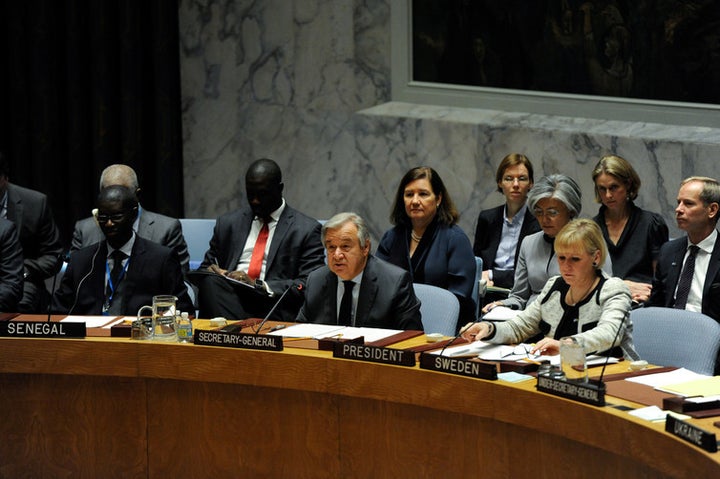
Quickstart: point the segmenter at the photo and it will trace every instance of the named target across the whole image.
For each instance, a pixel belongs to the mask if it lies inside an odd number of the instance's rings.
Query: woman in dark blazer
[[[592,176],[595,186],[595,200],[602,205],[594,219],[600,227],[608,247],[613,267],[613,275],[622,279],[630,289],[633,301],[638,304],[647,301],[651,294],[651,286],[662,245],[669,239],[669,231],[664,219],[659,214],[642,209],[634,204],[641,184],[640,177],[628,161],[618,156],[611,155],[601,158],[593,171]]]
[[[526,205],[528,192],[534,183],[533,166],[525,155],[513,153],[506,156],[497,168],[496,181],[498,189],[505,197],[505,204],[491,209],[481,211],[477,222],[474,246],[474,254],[483,260],[483,269],[482,277],[486,280],[488,285],[511,289],[513,285],[514,273],[521,242],[525,236],[540,231],[540,227],[535,217]],[[491,300],[498,298],[485,298]]]
[[[476,271],[474,256],[469,239],[457,224],[459,214],[437,172],[430,167],[415,167],[405,174],[398,187],[390,219],[395,226],[384,234],[377,249],[376,256],[409,271],[415,283],[423,283],[447,289],[457,297],[460,303],[459,325],[476,319],[476,304],[472,294]]]

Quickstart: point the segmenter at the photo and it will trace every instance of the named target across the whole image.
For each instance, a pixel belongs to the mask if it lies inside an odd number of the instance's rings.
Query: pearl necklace
[[[415,234],[415,232],[411,230],[411,236],[412,240],[413,240],[419,243],[421,241],[422,237]]]

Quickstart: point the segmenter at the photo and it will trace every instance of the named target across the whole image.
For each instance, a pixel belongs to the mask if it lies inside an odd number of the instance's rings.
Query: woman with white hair
[[[579,215],[582,205],[582,197],[580,187],[571,177],[561,174],[553,174],[541,178],[528,193],[528,206],[537,219],[542,230],[523,239],[517,261],[513,287],[507,299],[490,303],[483,308],[483,314],[500,305],[513,309],[522,310],[535,299],[549,278],[560,273],[553,248],[555,236],[568,222]],[[602,269],[612,276],[612,265],[608,258],[602,265]]]

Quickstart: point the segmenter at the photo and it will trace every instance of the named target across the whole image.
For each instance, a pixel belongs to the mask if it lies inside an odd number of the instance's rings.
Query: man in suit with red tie
[[[648,306],[674,307],[703,313],[720,322],[720,246],[716,229],[720,205],[720,184],[715,179],[704,177],[689,177],[682,182],[677,198],[676,219],[679,228],[687,232],[687,236],[675,239],[664,244],[661,249]]]
[[[293,321],[302,302],[301,290],[309,273],[323,265],[323,249],[320,238],[320,225],[318,221],[303,214],[287,205],[282,195],[283,187],[281,170],[275,162],[269,159],[259,159],[249,166],[245,180],[248,206],[218,217],[210,244],[200,268],[218,274],[202,276],[198,281],[199,291],[199,313],[201,318],[224,317],[228,319],[243,319],[251,317],[264,317],[287,289],[291,291],[278,306],[274,318]],[[226,279],[237,280],[242,286]]]

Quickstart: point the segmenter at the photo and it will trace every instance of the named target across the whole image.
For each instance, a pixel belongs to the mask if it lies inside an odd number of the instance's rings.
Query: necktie
[[[341,302],[339,314],[338,319],[338,324],[348,326],[352,326],[352,293],[355,283],[350,280],[343,281],[345,287],[343,295]]]
[[[106,291],[106,303],[108,307],[114,304],[119,305],[120,294],[118,293],[119,285],[123,276],[123,261],[126,257],[125,253],[119,250],[116,250],[111,253],[111,257],[113,260],[113,267],[110,273],[110,277],[107,284]]]
[[[679,309],[685,309],[694,274],[695,260],[699,247],[695,245],[691,245],[689,248],[689,253],[682,270],[677,289],[674,308]]]
[[[265,250],[269,233],[269,227],[267,222],[263,222],[263,225],[259,233],[252,253],[250,262],[247,273],[250,278],[257,279],[260,275],[262,267]]]

